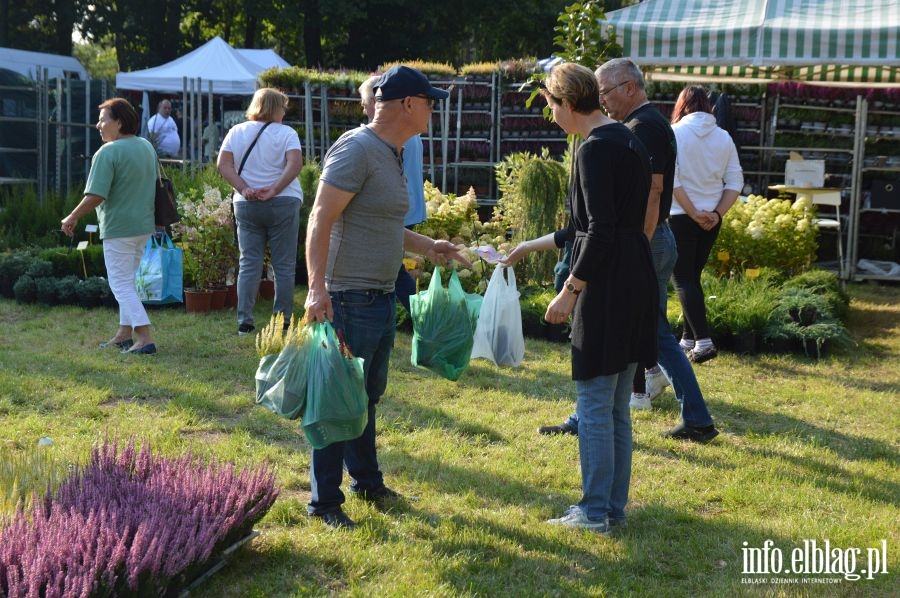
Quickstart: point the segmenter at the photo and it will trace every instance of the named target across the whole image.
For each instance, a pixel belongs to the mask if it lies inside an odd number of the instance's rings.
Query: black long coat
[[[567,237],[574,240],[572,259],[572,275],[587,282],[574,307],[572,330],[572,375],[575,380],[585,380],[622,371],[630,363],[655,363],[657,350],[658,285],[648,242],[643,229],[651,176],[650,159],[642,143],[623,124],[615,123],[596,128],[578,149],[570,197],[572,215]]]

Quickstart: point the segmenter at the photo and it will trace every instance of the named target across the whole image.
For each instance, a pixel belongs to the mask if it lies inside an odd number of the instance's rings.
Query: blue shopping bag
[[[144,250],[142,258],[135,276],[135,283],[138,295],[142,303],[156,305],[175,303],[181,303],[183,299],[183,249],[175,247],[170,237],[165,232],[159,235],[151,235]]]

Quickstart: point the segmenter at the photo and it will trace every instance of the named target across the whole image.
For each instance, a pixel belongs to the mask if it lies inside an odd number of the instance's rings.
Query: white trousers
[[[150,325],[150,321],[146,311],[137,293],[135,282],[135,275],[138,269],[145,247],[150,235],[137,236],[108,239],[103,240],[104,258],[110,288],[119,305],[119,325],[135,327]]]

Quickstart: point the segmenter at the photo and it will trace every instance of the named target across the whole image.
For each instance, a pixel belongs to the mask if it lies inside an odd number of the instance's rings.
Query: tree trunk
[[[309,68],[320,68],[322,63],[321,28],[321,16],[319,8],[319,0],[306,0],[305,5],[303,31],[303,40],[306,66]]]

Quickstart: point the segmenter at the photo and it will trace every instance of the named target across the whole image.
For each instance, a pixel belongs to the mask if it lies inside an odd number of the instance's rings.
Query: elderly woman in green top
[[[101,103],[97,127],[104,143],[93,157],[83,199],[61,223],[61,230],[72,237],[79,218],[96,208],[110,288],[119,305],[119,328],[113,337],[100,346],[113,346],[132,354],[154,354],[157,349],[152,337],[150,320],[138,296],[135,284],[135,275],[148,239],[155,231],[154,205],[157,158],[154,148],[147,140],[137,136],[139,125],[138,115],[126,99],[113,98]]]

